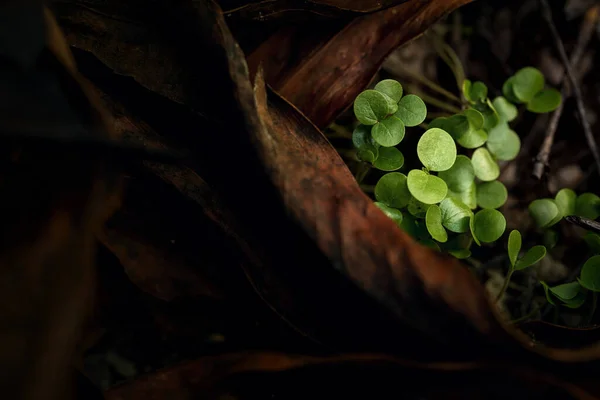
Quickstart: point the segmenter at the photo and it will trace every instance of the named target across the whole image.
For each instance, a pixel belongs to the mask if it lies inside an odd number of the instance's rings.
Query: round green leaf
[[[472,236],[468,233],[461,233],[456,235],[452,235],[447,242],[443,245],[443,250],[450,252],[453,251],[466,249],[469,250],[473,242]],[[467,229],[468,231],[468,226]]]
[[[463,113],[467,118],[472,128],[476,130],[482,129],[484,125],[484,117],[482,113],[477,110],[473,108],[468,108],[470,109],[466,109]]]
[[[472,83],[468,80],[463,81],[463,93],[466,99],[471,102],[484,101],[487,96],[488,92],[488,88],[483,82],[479,81]]]
[[[359,149],[368,146],[379,147],[379,144],[376,143],[372,137],[371,132],[371,126],[368,126],[361,124],[354,129],[352,136],[352,141],[355,148]]]
[[[562,284],[554,287],[550,287],[549,290],[558,298],[562,301],[568,301],[574,299],[581,291],[581,285],[577,282],[572,282],[570,283]]]
[[[473,238],[473,239],[478,246],[481,246],[481,242],[480,241],[477,237],[475,233],[475,221],[474,214],[473,214],[470,219],[469,224],[471,234]]]
[[[514,83],[515,79],[514,76],[510,78],[503,84],[503,86],[502,91],[505,98],[509,101],[516,104],[521,103],[522,103],[516,96],[514,92]]]
[[[533,99],[535,95],[543,89],[545,84],[545,80],[543,74],[535,68],[531,67],[525,67],[517,72],[514,76],[514,80],[512,84],[513,94],[522,102],[528,103]]]
[[[385,171],[393,171],[398,169],[402,167],[404,163],[404,156],[397,148],[393,147],[381,147],[379,150],[379,155],[373,164],[377,169]]]
[[[596,195],[592,193],[584,193],[577,197],[575,207],[575,214],[578,216],[583,217],[594,220],[600,216],[600,198]]]
[[[555,300],[555,296],[553,295],[549,289],[549,287],[544,281],[540,281],[541,284],[544,289],[545,294],[548,302],[549,303],[556,306]]]
[[[475,175],[471,161],[469,158],[463,155],[458,155],[454,163],[451,168],[445,171],[442,171],[437,175],[446,182],[449,189],[455,192],[461,192],[469,189],[474,180]]]
[[[508,101],[505,97],[500,96],[493,99],[493,105],[498,113],[500,119],[506,122],[511,122],[517,117],[518,113],[517,107]]]
[[[370,163],[374,163],[377,159],[379,154],[379,150],[377,148],[373,147],[370,148],[366,147],[357,150],[357,156],[360,160],[365,161]]]
[[[506,221],[503,215],[499,211],[492,209],[484,209],[476,213],[474,217],[474,235],[480,242],[489,243],[493,242],[499,239],[505,231],[506,225]]]
[[[457,250],[452,250],[448,252],[451,255],[458,259],[466,259],[470,257],[471,255],[471,251],[467,249],[461,249]]]
[[[487,149],[483,148],[478,148],[473,154],[471,160],[474,170],[475,176],[483,181],[492,181],[498,178],[500,174],[500,170],[498,165]]]
[[[461,138],[456,139],[457,143],[463,147],[469,149],[473,149],[481,146],[488,140],[488,135],[485,130],[481,129],[476,130],[472,129],[465,134],[460,137]]]
[[[586,294],[583,292],[579,292],[573,299],[567,300],[563,300],[564,304],[563,305],[569,308],[575,309],[581,307],[584,303],[586,299]]]
[[[383,213],[395,222],[398,226],[402,227],[403,216],[401,211],[394,208],[389,207],[386,205],[382,203],[378,202],[374,202],[375,205],[379,208],[380,208]]]
[[[439,207],[441,211],[442,225],[452,232],[461,233],[467,232],[469,229],[469,222],[473,213],[470,208],[459,200],[452,198],[446,198],[440,203]]]
[[[501,182],[497,181],[485,182],[481,183],[477,185],[476,194],[477,204],[482,208],[487,209],[485,208],[495,209],[500,207],[505,204],[508,195],[506,187]]]
[[[445,171],[452,167],[456,159],[457,151],[454,141],[450,135],[442,129],[437,128],[433,128],[426,131],[421,137],[417,145],[417,154],[420,160],[425,167],[432,171]]]
[[[406,214],[408,215],[403,215],[403,219],[401,225],[401,229],[403,230],[408,234],[414,239],[418,239],[417,231],[417,227],[415,218],[411,215]]]
[[[498,124],[500,120],[500,118],[492,103],[488,98],[485,103],[477,103],[473,105],[474,108],[480,112],[481,112],[484,118],[484,122],[483,129],[488,131]]]
[[[509,161],[514,159],[519,153],[521,145],[520,139],[518,135],[508,127],[507,123],[502,122],[489,131],[486,146],[491,153],[499,160]]]
[[[408,95],[399,100],[398,109],[395,114],[395,116],[401,119],[407,127],[411,127],[419,125],[425,120],[427,113],[427,109],[425,104],[422,99],[415,95]]]
[[[539,245],[535,246],[528,250],[524,256],[516,262],[515,266],[515,270],[522,270],[531,266],[535,264],[545,257],[546,253],[546,247]]]
[[[411,196],[407,186],[407,178],[404,174],[393,172],[385,175],[377,182],[375,189],[375,196],[376,200],[390,207],[399,209],[405,207],[411,199]]]
[[[600,254],[600,235],[593,233],[589,232],[584,236],[584,240],[590,249],[594,254]]]
[[[522,243],[521,233],[517,230],[512,230],[509,236],[508,243],[508,253],[510,262],[512,267],[514,268],[516,264],[521,247]]]
[[[595,255],[588,259],[584,264],[581,270],[579,282],[583,287],[589,290],[596,292],[600,292],[600,255]]]
[[[389,116],[372,127],[371,133],[374,140],[382,146],[389,147],[395,146],[401,142],[405,135],[405,127],[402,121],[394,116]]]
[[[558,207],[560,212],[562,216],[567,216],[576,214],[575,213],[577,195],[572,189],[564,188],[557,193],[555,197],[555,202]]]
[[[429,232],[433,239],[439,242],[443,243],[448,240],[448,236],[446,231],[442,225],[442,221],[441,210],[437,205],[433,205],[428,208],[425,219],[428,232]]]
[[[374,125],[379,121],[383,120],[391,111],[392,109],[389,103],[389,97],[378,91],[372,90],[366,90],[358,95],[354,103],[354,112],[357,119],[364,125]]]
[[[531,202],[528,208],[530,214],[536,223],[538,227],[542,228],[549,227],[556,218],[561,215],[558,207],[554,200],[550,199],[538,199]]]
[[[435,204],[440,202],[446,197],[447,191],[447,185],[443,180],[436,176],[431,175],[421,170],[411,170],[408,175],[407,183],[410,193],[419,201],[426,204]]]
[[[427,129],[438,128],[439,128],[446,131],[450,133],[447,128],[447,124],[448,118],[442,117],[438,117],[431,121],[428,125]]]
[[[455,199],[459,200],[473,210],[477,208],[476,197],[476,186],[475,182],[472,182],[469,188],[460,192],[456,192],[449,190],[447,196]]]
[[[562,95],[558,90],[554,89],[546,89],[537,93],[533,98],[527,105],[528,111],[536,113],[547,113],[553,111],[559,107],[562,101]]]
[[[417,218],[425,218],[427,210],[432,205],[428,204],[425,204],[412,197],[409,203],[407,208],[410,214]]]
[[[464,96],[468,101],[472,101],[471,98],[471,93],[472,83],[470,80],[466,79],[463,82],[462,87],[462,91]]]
[[[387,79],[379,82],[374,88],[375,90],[385,94],[398,104],[401,98],[403,93],[403,89],[401,84],[397,81],[392,79]]]

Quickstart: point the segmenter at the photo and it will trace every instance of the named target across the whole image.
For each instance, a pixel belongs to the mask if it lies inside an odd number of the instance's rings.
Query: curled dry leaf
[[[271,0],[254,2],[245,0],[220,0],[218,2],[224,13],[228,18],[239,18],[252,19],[262,21],[273,19],[280,19],[293,15],[310,13],[330,17],[350,17],[375,12],[408,1],[406,0],[313,0],[308,1],[298,0]]]
[[[501,399],[516,392],[522,398],[592,399],[587,393],[564,381],[520,367],[506,370],[500,366],[468,363],[426,364],[408,362],[380,354],[350,354],[328,357],[297,356],[278,353],[240,353],[204,358],[161,371],[137,380],[108,390],[105,395],[107,400],[185,400],[191,396],[209,399],[234,398],[238,399],[273,398],[351,397],[358,398],[382,398],[392,396],[406,398],[446,399],[450,398],[489,399]],[[497,385],[497,375],[502,375],[503,385]],[[423,382],[435,382],[435,385],[423,385]]]
[[[368,84],[388,55],[399,46],[422,34],[425,30],[446,14],[472,0],[414,0],[370,15],[354,19],[342,29],[332,36],[331,30],[325,30],[322,41],[314,38],[313,27],[308,25],[294,30],[286,28],[276,33],[248,56],[248,63],[252,76],[260,64],[264,69],[266,82],[282,96],[293,104],[320,128],[326,127],[345,109],[353,102],[355,98]],[[289,62],[282,62],[278,55],[281,50],[281,43],[292,42],[304,43],[305,35],[311,39],[302,47],[307,55],[293,64]],[[314,46],[308,51],[310,45]]]

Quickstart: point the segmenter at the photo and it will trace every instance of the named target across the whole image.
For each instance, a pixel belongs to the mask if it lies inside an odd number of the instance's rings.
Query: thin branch
[[[434,91],[444,96],[450,100],[454,101],[461,105],[463,104],[460,99],[456,96],[450,92],[429,79],[422,75],[414,72],[407,69],[402,69],[401,72],[412,79]]]
[[[570,87],[568,81],[564,81],[562,86],[561,93],[563,101],[559,106],[552,114],[546,133],[544,140],[536,157],[532,175],[539,181],[542,177],[546,167],[549,163],[549,159],[555,136],[564,107],[564,102],[570,94]],[[580,30],[576,46],[571,56],[570,63],[573,66],[577,66],[580,62],[584,52],[592,36],[598,17],[598,6],[594,6],[587,11],[585,18]],[[564,80],[564,75],[559,79]]]
[[[578,226],[596,233],[600,233],[600,223],[590,219],[577,216],[570,215],[565,217],[565,220],[573,224]]]
[[[599,173],[600,171],[600,152],[593,136],[587,115],[580,87],[577,82],[560,36],[552,18],[552,12],[547,0],[539,0],[542,8],[542,13],[548,24],[556,46],[563,64],[573,93],[576,100],[578,112],[580,117],[585,136],[595,161]],[[595,13],[597,19],[597,10],[594,6],[592,13]],[[553,137],[548,141],[553,140]],[[551,147],[552,142],[549,143]]]

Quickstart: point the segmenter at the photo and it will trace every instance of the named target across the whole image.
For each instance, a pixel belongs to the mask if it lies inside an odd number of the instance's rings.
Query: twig
[[[566,220],[571,223],[596,233],[600,233],[600,223],[590,219],[577,216],[570,215],[565,217],[565,221]]]
[[[461,110],[457,107],[447,103],[432,96],[426,94],[419,90],[414,86],[408,86],[410,92],[417,94],[426,103],[436,107],[442,110],[455,114],[461,113]]]
[[[456,96],[450,92],[429,79],[422,75],[414,72],[407,69],[402,69],[401,72],[412,79],[434,91],[444,96],[450,100],[454,101],[462,105],[461,100]]]
[[[590,125],[587,116],[580,87],[577,82],[572,67],[557,29],[552,18],[552,12],[547,0],[539,0],[542,9],[542,13],[548,24],[553,37],[571,87],[571,89],[576,100],[577,107],[586,139],[595,160],[596,166],[600,173],[600,153],[592,133]],[[556,129],[555,127],[553,132],[548,133],[538,156],[539,161],[535,164],[541,163],[542,172],[547,162],[550,151],[548,147],[552,145]],[[598,16],[598,8],[594,6],[586,16],[586,24],[591,20],[597,20]],[[534,174],[537,178],[540,167],[536,165],[534,168]],[[560,114],[556,116],[556,124],[557,126]],[[563,94],[567,88],[563,85]],[[582,28],[581,38],[584,33]],[[542,174],[539,174],[539,180]],[[556,113],[561,107],[554,112]],[[550,143],[547,146],[546,142]]]

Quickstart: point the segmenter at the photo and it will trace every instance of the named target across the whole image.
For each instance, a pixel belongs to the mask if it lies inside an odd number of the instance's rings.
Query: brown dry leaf
[[[351,354],[327,357],[317,357],[290,355],[278,353],[241,353],[204,358],[161,371],[108,390],[105,395],[107,400],[184,400],[197,398],[210,399],[243,399],[272,398],[295,399],[318,398],[381,398],[395,397],[413,399],[502,399],[508,397],[522,399],[593,399],[594,397],[564,381],[520,367],[505,370],[503,365],[439,364],[431,365],[406,362],[381,354]],[[502,384],[498,385],[498,376],[502,376]]]
[[[250,71],[255,72],[260,64],[264,66],[266,82],[282,96],[293,104],[320,128],[326,127],[344,110],[353,102],[355,98],[369,83],[385,59],[394,49],[420,35],[443,16],[472,0],[414,0],[376,13],[355,19],[332,37],[330,31],[325,31],[323,40],[311,40],[310,44],[314,45],[308,56],[301,59],[294,65],[278,62],[278,55],[281,51],[281,43],[292,41],[301,42],[304,36],[315,36],[304,32],[312,30],[312,26],[307,26],[297,30],[284,29],[266,41],[247,58]]]
[[[31,400],[44,399],[69,399],[71,394],[66,387],[71,374],[70,366],[85,320],[91,309],[94,278],[95,233],[118,204],[118,186],[114,174],[103,159],[67,150],[41,148],[33,146],[11,146],[4,144],[2,152],[1,181],[3,218],[2,229],[3,239],[0,254],[0,339],[0,392],[3,398]],[[81,117],[102,127],[101,110],[95,108],[96,102],[92,97],[87,97],[80,77],[75,69],[66,44],[50,14],[45,13],[40,2],[40,24],[45,24],[46,31],[15,31],[15,42],[24,37],[36,39],[38,33],[42,45],[33,56],[39,60],[38,69],[56,73],[66,80],[62,82],[69,89],[67,96],[82,102],[78,105],[86,111]],[[38,57],[44,47],[48,47],[62,65],[58,66],[49,58]],[[4,68],[5,80],[13,71]],[[112,133],[108,130],[102,130],[106,136]]]
[[[310,13],[330,17],[350,17],[375,12],[407,1],[409,0],[312,0],[308,1],[298,0],[266,0],[255,2],[244,0],[220,0],[218,2],[223,12],[227,17],[251,19],[262,21],[273,19],[279,19],[300,14]]]
[[[579,328],[575,328],[553,324],[542,321],[530,321],[519,324],[519,328],[530,336],[537,343],[547,346],[559,348],[572,349],[584,348],[600,341],[600,327]]]

